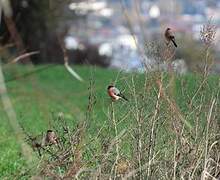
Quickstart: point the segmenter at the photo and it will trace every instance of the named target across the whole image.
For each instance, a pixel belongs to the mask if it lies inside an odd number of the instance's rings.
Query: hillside
[[[129,167],[135,169],[143,165],[143,176],[149,173],[151,177],[162,177],[163,173],[167,172],[167,177],[173,177],[173,172],[175,172],[177,177],[187,169],[190,163],[192,165],[191,169],[187,177],[199,177],[202,171],[204,164],[204,160],[209,156],[215,161],[217,156],[215,151],[211,154],[203,152],[219,138],[219,106],[220,101],[219,96],[219,84],[220,80],[218,76],[210,76],[206,79],[199,75],[190,74],[182,76],[171,74],[157,72],[145,74],[134,74],[124,73],[113,70],[109,70],[91,67],[82,67],[78,66],[74,69],[86,80],[82,83],[77,81],[65,70],[63,66],[52,66],[36,73],[29,73],[45,67],[45,66],[30,67],[16,66],[8,68],[4,68],[4,72],[8,90],[20,124],[29,134],[37,135],[54,127],[54,119],[62,112],[70,127],[75,129],[78,124],[85,121],[87,125],[86,128],[84,141],[88,143],[100,133],[95,142],[89,148],[91,154],[83,158],[83,161],[89,160],[94,152],[97,156],[102,153],[102,146],[103,141],[111,141],[117,134],[126,131],[123,136],[124,140],[120,141],[120,148],[116,152],[132,165]],[[13,177],[22,177],[25,170],[25,163],[21,156],[19,146],[16,141],[1,104],[0,105],[1,123],[0,140],[1,144],[0,171],[2,177],[12,176]],[[120,101],[116,102],[112,105],[111,101],[107,95],[106,90],[107,86],[115,82],[128,98],[130,102]],[[156,166],[150,165],[151,169],[147,172],[144,166],[152,157]],[[86,166],[95,168],[102,161],[97,159]],[[166,162],[175,155],[181,156],[177,159]],[[115,154],[113,149],[111,156],[114,160]],[[191,153],[183,152],[187,147]],[[176,162],[176,168],[173,167],[173,162]],[[113,166],[111,160],[108,161]],[[191,156],[195,156],[193,160]],[[194,161],[199,164],[194,164]]]

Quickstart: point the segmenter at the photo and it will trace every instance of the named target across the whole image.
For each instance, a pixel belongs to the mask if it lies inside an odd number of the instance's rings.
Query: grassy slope
[[[129,85],[131,82],[131,74],[121,74],[116,71],[87,67],[75,67],[76,70],[85,80],[84,84],[77,81],[65,70],[63,66],[56,66],[40,72],[23,78],[12,81],[9,80],[19,76],[30,70],[26,67],[15,67],[8,69],[4,69],[8,90],[18,117],[19,123],[28,131],[34,134],[38,134],[50,128],[52,123],[52,113],[64,112],[66,119],[73,125],[84,118],[84,113],[87,109],[89,90],[89,80],[92,76],[95,81],[96,104],[94,111],[94,117],[90,123],[89,131],[91,136],[97,132],[103,125],[108,123],[106,117],[107,109],[110,103],[109,99],[106,95],[106,87],[117,79],[117,85],[123,89],[124,88],[128,98],[130,94]],[[1,103],[0,106],[1,122],[0,131],[0,152],[2,155],[0,158],[0,168],[1,176],[5,177],[11,174],[17,174],[22,168],[23,162],[19,154],[19,147],[16,143],[11,129],[4,112]],[[177,77],[172,91],[182,111],[187,110],[187,104],[186,97],[191,97],[197,88],[200,78],[193,75],[187,75],[183,77]],[[214,76],[210,77],[209,84],[205,90],[207,101],[210,97],[211,92],[217,91],[216,86],[220,78]],[[137,75],[135,78],[135,82],[137,89],[137,94],[143,90],[144,75]],[[129,108],[125,102],[120,102],[115,105],[116,111],[129,111]],[[183,92],[181,88],[182,85],[186,86],[187,92]],[[154,87],[154,83],[150,78],[148,84]],[[129,125],[128,122],[121,125],[121,129]],[[150,92],[149,96],[155,96],[155,92]],[[151,106],[152,102],[149,102],[149,106]],[[149,112],[150,109],[145,108]],[[167,85],[165,80],[165,86]]]
[[[65,70],[63,66],[56,66],[24,78],[10,81],[15,77],[19,77],[23,74],[32,70],[28,68],[20,67],[15,67],[4,70],[7,83],[8,90],[15,109],[16,110],[19,123],[28,131],[34,134],[38,134],[47,130],[51,125],[52,113],[64,112],[66,117],[73,125],[80,120],[81,120],[87,107],[88,99],[88,94],[89,80],[91,76],[94,76],[98,98],[96,108],[97,117],[98,116],[104,117],[105,116],[102,110],[102,105],[110,100],[106,96],[106,88],[108,84],[114,81],[117,73],[116,71],[106,70],[87,67],[77,67],[76,70],[86,81],[83,83],[77,81]],[[0,170],[2,177],[11,174],[16,174],[15,170],[21,168],[22,164],[22,160],[19,156],[19,152],[18,147],[13,136],[12,131],[6,117],[1,104],[0,105],[1,123],[0,130],[0,152],[2,155],[0,158]],[[91,123],[97,126],[103,122]],[[97,130],[95,127],[91,129]],[[103,118],[96,118],[101,119]]]

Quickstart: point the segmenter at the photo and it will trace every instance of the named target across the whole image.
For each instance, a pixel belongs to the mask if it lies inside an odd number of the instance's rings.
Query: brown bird
[[[112,99],[117,101],[118,100],[121,98],[127,101],[129,100],[121,93],[119,89],[118,89],[114,86],[110,85],[110,87],[109,85],[107,89],[108,93],[108,94]]]
[[[57,145],[58,143],[58,139],[54,131],[50,130],[47,130],[46,136],[45,140],[46,144],[53,144]]]
[[[164,35],[165,35],[165,37],[167,41],[167,46],[170,42],[171,40],[172,42],[176,48],[177,46],[177,44],[176,44],[174,35],[171,29],[172,28],[167,28]]]

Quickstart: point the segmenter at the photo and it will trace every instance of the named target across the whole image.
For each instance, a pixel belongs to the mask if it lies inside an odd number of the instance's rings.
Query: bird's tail
[[[125,100],[128,101],[130,101],[122,94],[120,94],[120,97]]]
[[[176,48],[177,46],[177,45],[174,39],[171,39],[171,40],[173,43]]]

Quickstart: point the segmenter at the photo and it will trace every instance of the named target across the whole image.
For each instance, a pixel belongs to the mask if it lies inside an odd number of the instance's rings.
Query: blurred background
[[[143,71],[143,62],[147,64],[154,64],[155,59],[149,49],[152,48],[152,43],[159,44],[164,44],[164,32],[167,27],[172,28],[175,34],[178,47],[172,60],[175,68],[181,73],[193,71],[203,63],[204,49],[200,37],[201,27],[209,21],[218,29],[220,22],[220,0],[119,0],[21,0],[10,0],[13,14],[11,18],[6,17],[2,17],[0,32],[0,42],[2,47],[8,46],[1,51],[3,61],[7,61],[12,53],[15,56],[24,52],[36,51],[40,50],[40,53],[29,58],[34,64],[51,63],[63,63],[63,55],[60,44],[59,39],[63,39],[68,54],[70,63],[75,64],[88,64],[95,65],[107,68],[116,68],[128,71]],[[212,72],[220,73],[220,56],[218,52],[220,49],[219,41],[220,37],[219,30],[215,35],[215,40],[212,46],[213,64]]]

